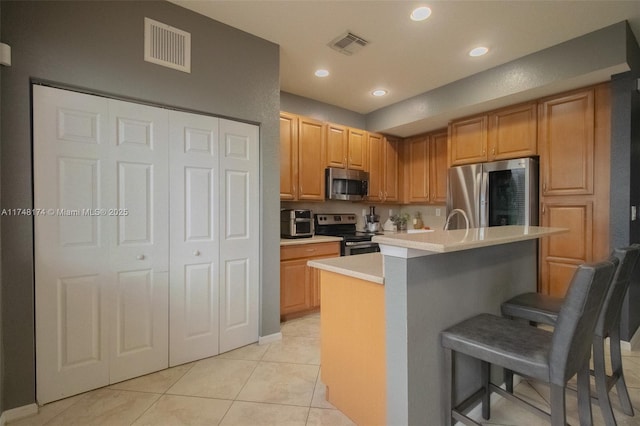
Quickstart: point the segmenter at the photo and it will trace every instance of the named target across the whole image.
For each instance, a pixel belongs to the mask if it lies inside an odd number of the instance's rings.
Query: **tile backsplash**
[[[282,202],[281,204],[281,208],[302,209],[309,209],[316,213],[351,213],[356,215],[358,219],[357,228],[362,231],[365,227],[365,220],[362,213],[368,214],[370,206],[376,206],[376,214],[380,215],[380,221],[383,225],[390,214],[405,213],[409,213],[411,217],[408,226],[411,230],[413,219],[418,211],[420,212],[424,225],[434,229],[441,229],[444,225],[446,217],[446,209],[445,205],[398,205],[337,201],[313,202]]]

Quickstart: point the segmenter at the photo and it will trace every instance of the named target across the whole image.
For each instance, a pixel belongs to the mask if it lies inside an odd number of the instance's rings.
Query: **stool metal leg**
[[[616,426],[616,422],[609,397],[609,389],[607,383],[607,376],[605,367],[604,346],[604,339],[600,336],[594,334],[593,341],[593,356],[595,383],[599,404],[606,426]]]
[[[445,372],[445,378],[443,386],[444,412],[445,413],[444,426],[452,426],[452,412],[454,401],[454,372],[453,355],[451,349],[445,348],[444,350]]]
[[[565,398],[565,391],[564,386],[558,385],[551,383],[550,386],[550,403],[551,425],[554,426],[566,426]]]
[[[619,329],[614,329],[609,334],[610,342],[609,342],[613,376],[617,377],[616,386],[622,410],[627,415],[634,416],[634,411],[630,399],[624,377],[622,362],[620,342],[620,336]]]
[[[510,369],[504,368],[503,377],[505,384],[506,388],[506,392],[513,393],[513,373]]]
[[[490,378],[491,364],[482,360],[481,365],[481,375],[482,385],[484,389],[484,393],[482,397],[482,415],[485,420],[488,420],[490,417],[490,397],[491,393],[490,386]]]
[[[589,360],[587,360],[577,373],[577,386],[579,421],[581,426],[591,426],[593,423],[591,406],[590,383]]]

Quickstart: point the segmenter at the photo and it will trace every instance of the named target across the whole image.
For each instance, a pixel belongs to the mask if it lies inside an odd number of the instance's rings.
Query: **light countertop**
[[[310,260],[307,264],[312,267],[368,281],[379,284],[384,284],[383,263],[383,259],[381,253],[367,253],[365,254],[315,260]]]
[[[444,231],[440,230],[426,233],[399,233],[391,235],[374,236],[372,240],[380,244],[382,254],[399,257],[412,257],[452,252],[534,239],[569,231],[569,229],[532,226],[514,226],[498,226],[494,227],[453,230]]]
[[[289,239],[281,238],[280,243],[281,246],[290,245],[298,245],[319,243],[332,242],[342,242],[342,237],[334,237],[330,236],[314,235],[313,237],[307,238],[299,238]]]

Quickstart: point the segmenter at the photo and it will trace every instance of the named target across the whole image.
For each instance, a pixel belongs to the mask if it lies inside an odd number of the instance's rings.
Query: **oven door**
[[[362,254],[367,253],[372,253],[380,251],[378,243],[370,241],[360,241],[356,242],[352,241],[347,241],[342,244],[342,251],[341,255],[345,256]]]

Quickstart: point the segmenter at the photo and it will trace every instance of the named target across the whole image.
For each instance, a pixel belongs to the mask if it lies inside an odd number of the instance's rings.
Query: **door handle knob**
[[[145,259],[145,255],[143,254],[141,254],[137,256],[136,259],[139,260],[143,260]]]
[[[194,250],[193,253],[194,256],[200,256],[200,254],[201,254],[199,250]]]

